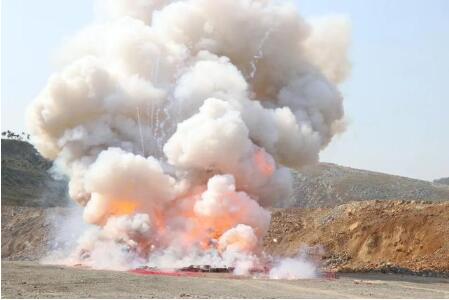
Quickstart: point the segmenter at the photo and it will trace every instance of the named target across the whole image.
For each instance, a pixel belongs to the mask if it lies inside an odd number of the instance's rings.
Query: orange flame
[[[269,159],[271,158],[262,147],[255,152],[254,156],[254,160],[257,166],[261,173],[267,176],[271,176],[273,174],[274,170],[274,164],[272,160]]]
[[[128,215],[134,213],[137,208],[137,204],[135,202],[129,201],[120,200],[118,201],[111,201],[110,204],[110,214],[113,215]]]

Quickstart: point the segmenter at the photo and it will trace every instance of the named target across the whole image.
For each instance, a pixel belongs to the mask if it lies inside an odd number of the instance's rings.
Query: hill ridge
[[[328,162],[324,162],[304,168],[300,172],[293,171],[294,178],[293,193],[288,202],[289,206],[310,208],[317,207],[332,207],[352,201],[377,200],[414,200],[440,202],[449,200],[449,186],[417,179],[343,166]],[[67,181],[60,179],[55,179],[50,173],[52,162],[43,158],[31,144],[25,141],[2,139],[2,176],[1,180],[2,188],[2,205],[37,206],[43,207],[64,206],[69,202],[67,194]]]

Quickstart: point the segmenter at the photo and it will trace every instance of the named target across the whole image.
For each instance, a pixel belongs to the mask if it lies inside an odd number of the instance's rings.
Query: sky
[[[346,132],[336,138],[321,154],[321,160],[361,169],[365,169],[426,180],[449,176],[449,1],[443,0],[422,1],[418,0],[327,0],[295,0],[299,13],[306,18],[327,15],[342,14],[348,17],[352,25],[352,41],[349,55],[352,65],[351,75],[340,87],[343,95],[348,127]],[[3,0],[1,10],[1,126],[3,130],[25,131],[25,109],[45,85],[47,79],[55,68],[53,60],[57,51],[69,37],[92,21],[94,17],[92,0],[38,0]]]

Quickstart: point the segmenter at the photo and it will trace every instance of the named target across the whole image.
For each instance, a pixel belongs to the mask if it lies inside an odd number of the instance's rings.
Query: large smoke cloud
[[[92,267],[124,269],[140,264],[175,267],[196,262],[226,264],[243,273],[260,263],[261,239],[268,229],[270,214],[264,207],[284,201],[290,195],[291,183],[289,168],[298,168],[317,161],[320,152],[342,128],[344,114],[341,96],[336,87],[348,74],[349,66],[346,56],[350,27],[345,19],[338,17],[316,19],[310,25],[298,15],[296,7],[263,0],[99,1],[96,6],[101,19],[79,32],[61,51],[60,68],[48,81],[47,85],[29,109],[27,118],[34,145],[46,157],[55,161],[57,167],[69,176],[69,195],[84,207],[84,220],[96,226],[82,238],[73,257]]]

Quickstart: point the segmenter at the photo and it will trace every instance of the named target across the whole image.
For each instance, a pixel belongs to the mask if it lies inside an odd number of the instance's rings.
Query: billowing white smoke
[[[273,266],[270,270],[268,275],[270,279],[301,279],[314,278],[319,276],[319,271],[314,261],[308,256],[306,252],[307,248],[305,249],[301,249],[297,255],[293,257],[279,258],[275,258]]]
[[[165,267],[176,267],[196,263],[233,266],[239,274],[262,265],[261,241],[270,224],[270,214],[264,207],[287,200],[292,186],[289,168],[298,168],[317,161],[319,153],[343,127],[342,98],[335,85],[345,78],[349,68],[346,56],[350,28],[344,18],[316,19],[311,26],[302,19],[293,5],[273,3],[263,0],[238,0],[134,1],[116,0],[96,3],[101,20],[83,29],[62,50],[60,70],[51,76],[46,87],[29,109],[27,118],[33,141],[38,150],[68,176],[70,196],[84,207],[84,220],[96,226],[82,237],[71,259],[96,268],[128,269],[143,264]]]

